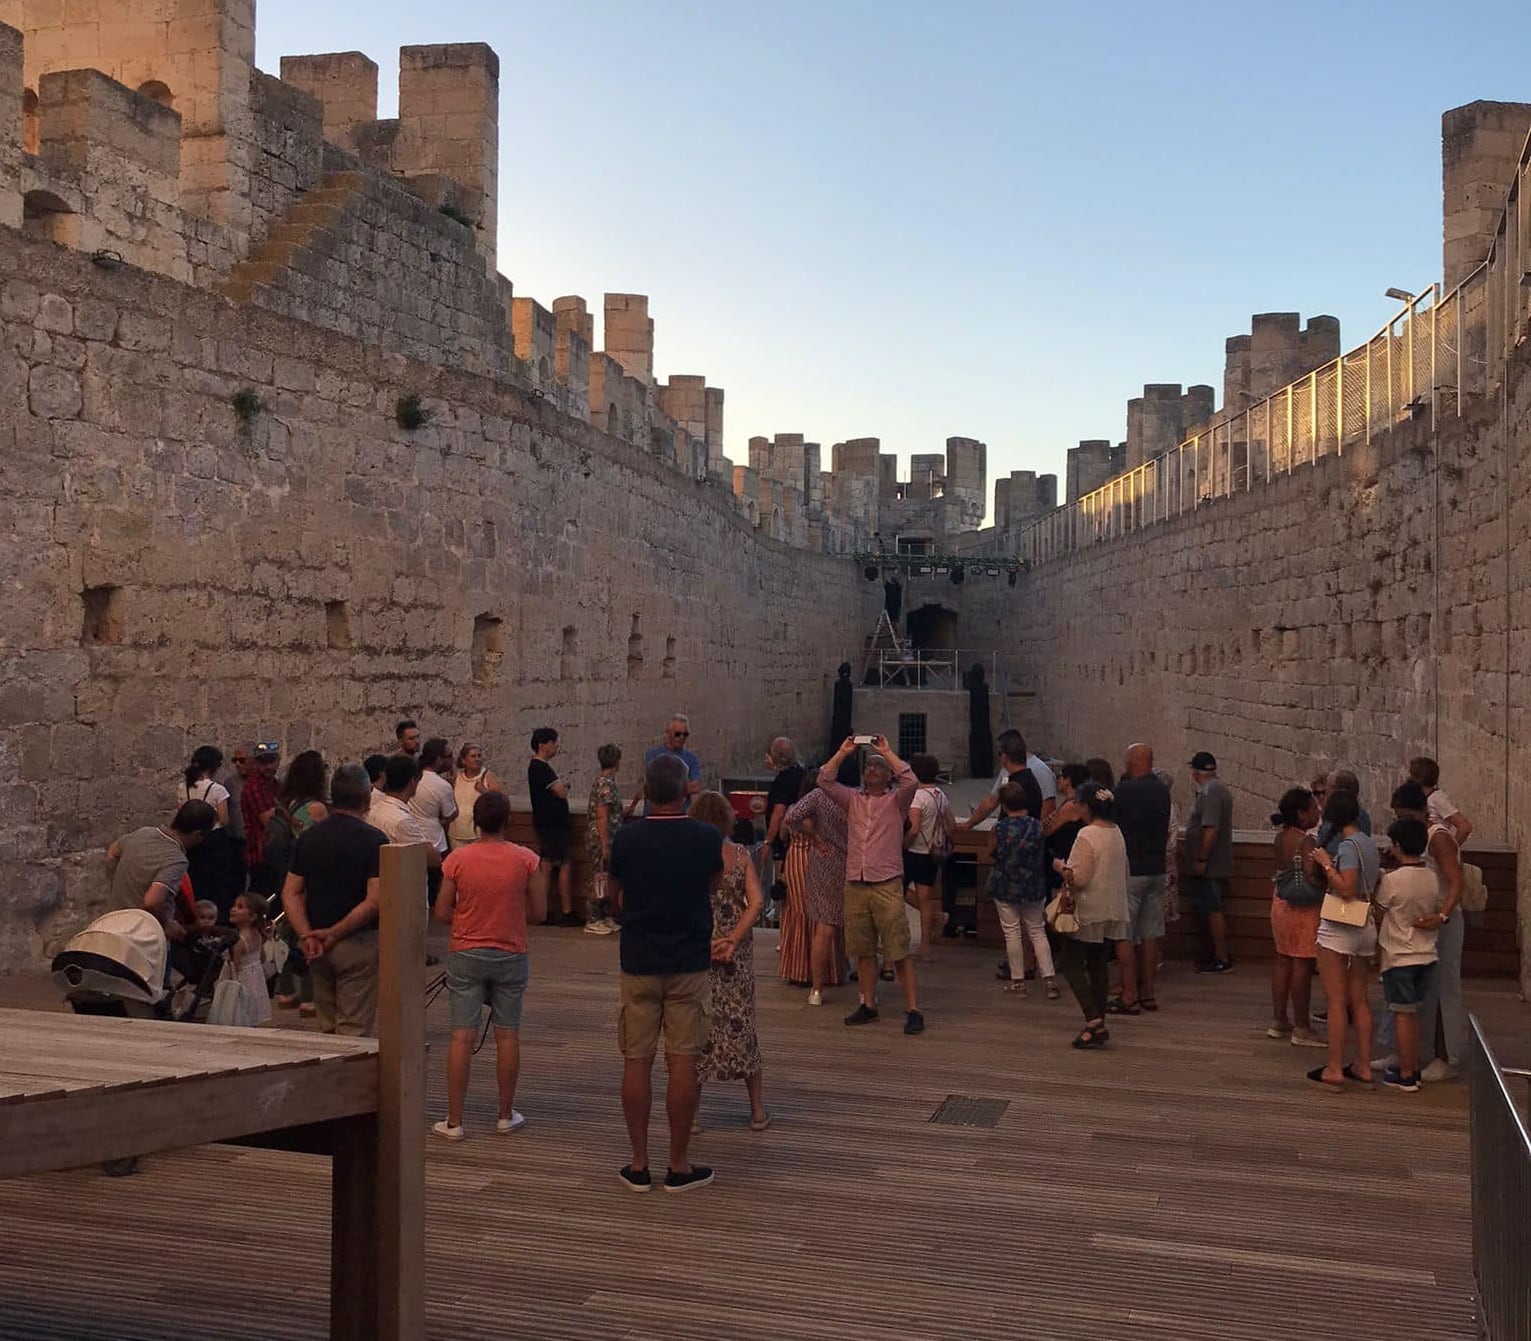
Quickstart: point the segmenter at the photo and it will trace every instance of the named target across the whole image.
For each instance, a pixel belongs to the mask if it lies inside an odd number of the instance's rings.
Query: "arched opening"
[[[616,436],[620,433],[620,413],[616,404],[611,402],[608,407],[606,415],[606,431],[609,435]]]
[[[26,88],[23,93],[22,106],[22,145],[24,152],[33,155],[40,153],[40,116],[38,95],[32,88]]]
[[[69,205],[51,192],[38,190],[26,193],[23,203],[23,230],[30,236],[44,239],[66,246],[75,246],[78,234],[78,220]]]
[[[949,651],[958,647],[958,614],[940,605],[928,603],[918,608],[909,610],[906,617],[906,631],[913,647],[918,650]]]
[[[540,356],[537,363],[537,380],[539,387],[548,385],[550,379],[550,365],[546,356]]]
[[[174,101],[172,93],[166,84],[158,80],[149,80],[139,86],[137,92],[164,107],[169,108],[174,108]]]

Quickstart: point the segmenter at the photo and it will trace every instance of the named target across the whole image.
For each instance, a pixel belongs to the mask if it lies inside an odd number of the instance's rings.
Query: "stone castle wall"
[[[1531,470],[1531,355],[1523,344],[1512,360],[1501,391],[1431,432],[1427,421],[1414,422],[1252,491],[1204,504],[1190,514],[1040,565],[1023,574],[1016,588],[973,582],[946,598],[961,605],[962,644],[996,648],[1021,666],[1020,680],[1037,695],[1024,727],[1033,745],[1071,759],[1098,753],[1117,760],[1135,739],[1147,739],[1178,776],[1182,802],[1190,797],[1184,766],[1195,749],[1212,749],[1237,796],[1239,826],[1262,829],[1281,791],[1330,766],[1352,767],[1374,816],[1382,813],[1408,756],[1425,753],[1441,761],[1445,786],[1477,825],[1477,838],[1522,847],[1531,823]],[[1531,896],[1522,888],[1522,929],[1531,923]]]
[[[690,481],[642,450],[604,435],[507,383],[419,363],[302,322],[135,269],[105,270],[71,250],[0,228],[0,396],[11,409],[0,425],[0,522],[11,539],[0,558],[7,608],[0,635],[0,971],[30,964],[101,907],[103,845],[126,828],[165,817],[180,767],[196,744],[278,737],[289,755],[313,744],[334,761],[385,747],[397,717],[415,715],[429,734],[481,740],[520,804],[527,735],[539,723],[558,726],[577,794],[591,781],[598,744],[621,742],[627,786],[670,711],[689,711],[708,772],[753,771],[766,738],[782,730],[810,749],[824,744],[835,665],[856,650],[875,617],[878,592],[844,561],[787,549],[757,535],[718,483]],[[410,433],[396,424],[397,398],[413,391],[433,417]],[[263,408],[244,424],[230,402],[243,389],[257,392]]]

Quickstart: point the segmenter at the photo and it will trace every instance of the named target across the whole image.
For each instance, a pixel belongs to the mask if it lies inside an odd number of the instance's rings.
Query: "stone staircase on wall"
[[[359,167],[326,147],[326,170],[318,186],[299,197],[244,259],[215,287],[234,302],[249,303],[429,362],[501,377],[512,373],[515,363],[507,310],[508,294],[488,273],[467,227],[416,197],[394,180]]]

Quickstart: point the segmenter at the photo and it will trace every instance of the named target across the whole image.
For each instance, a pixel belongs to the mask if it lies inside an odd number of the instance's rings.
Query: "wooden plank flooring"
[[[626,1158],[613,1031],[616,944],[574,932],[536,933],[519,1105],[530,1121],[514,1136],[494,1135],[490,1046],[477,1059],[463,1144],[428,1139],[426,1287],[431,1338],[869,1338],[1118,1337],[1259,1341],[1282,1336],[1436,1341],[1474,1337],[1463,1087],[1325,1097],[1301,1082],[1321,1054],[1265,1040],[1266,977],[1260,970],[1207,979],[1173,967],[1162,984],[1160,1015],[1120,1021],[1110,1051],[1080,1055],[1067,1047],[1078,1015],[1070,1003],[1000,996],[990,950],[956,945],[926,977],[927,1034],[906,1040],[893,1010],[875,1027],[844,1029],[848,987],[821,1010],[768,975],[759,984],[771,1132],[752,1135],[740,1084],[707,1093],[694,1154],[719,1170],[715,1186],[683,1197],[627,1195],[614,1175]],[[0,1184],[0,1339],[151,1341],[178,1335],[267,1341],[324,1337],[328,1294],[328,1167],[316,1158],[218,1146],[153,1157],[134,1179],[78,1170]],[[1525,1061],[1526,1012],[1506,986],[1471,984],[1468,996],[1511,1061]],[[948,1093],[1004,1099],[1010,1104],[994,1130],[931,1125],[927,1119]],[[428,1014],[428,1076],[433,1117],[442,1111],[446,1003]],[[37,983],[0,985],[0,1004],[49,1004]],[[655,1162],[663,1165],[662,1079],[656,1078]],[[759,935],[757,969],[774,974],[773,935]]]

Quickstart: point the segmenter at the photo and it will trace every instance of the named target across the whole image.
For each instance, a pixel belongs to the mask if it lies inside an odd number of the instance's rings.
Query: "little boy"
[[[1411,1093],[1419,1090],[1420,1008],[1437,968],[1436,940],[1443,921],[1441,914],[1442,896],[1438,875],[1424,865],[1423,858],[1429,843],[1429,830],[1421,820],[1401,817],[1387,830],[1399,865],[1383,876],[1373,901],[1379,915],[1379,944],[1382,956],[1382,980],[1384,1000],[1395,1021],[1398,1065],[1385,1071],[1381,1082],[1390,1088]]]

